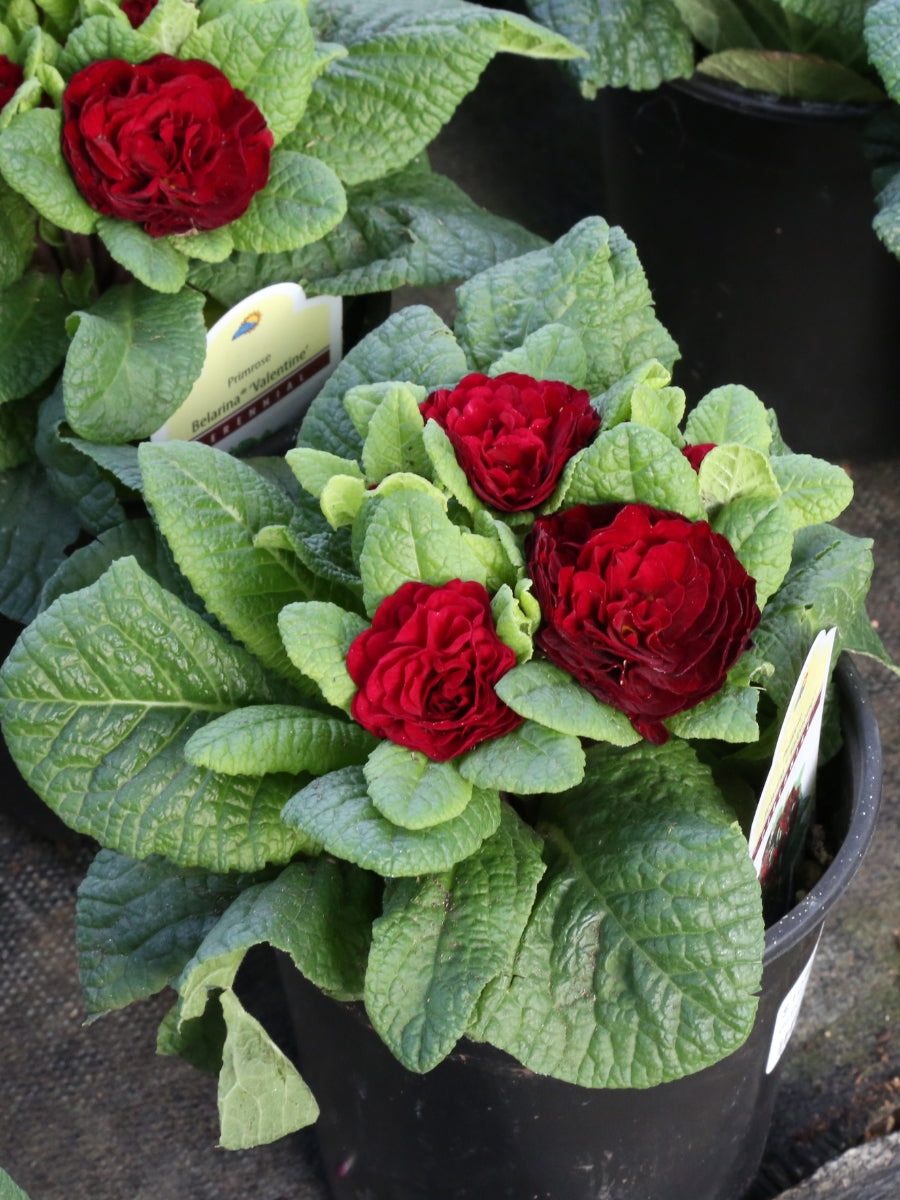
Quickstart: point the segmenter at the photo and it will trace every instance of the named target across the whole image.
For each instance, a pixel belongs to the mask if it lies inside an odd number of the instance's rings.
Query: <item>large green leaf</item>
[[[291,798],[282,812],[285,822],[302,830],[331,854],[388,877],[412,876],[446,870],[475,852],[484,840],[496,832],[500,819],[500,801],[497,791],[474,788],[472,799],[459,816],[429,828],[412,830],[393,824],[376,809],[368,794],[366,780],[361,767],[347,767],[316,779]]]
[[[143,443],[139,455],[147,500],[182,572],[215,616],[266,665],[299,683],[301,679],[289,662],[277,628],[278,612],[287,604],[308,597],[310,575],[290,553],[257,545],[254,539],[263,527],[289,523],[295,508],[286,494],[248,465],[219,450],[196,442]]]
[[[267,186],[254,196],[246,212],[228,227],[236,250],[263,253],[290,251],[317,240],[334,228],[346,212],[347,202],[343,187],[335,174],[327,165],[314,157],[287,149],[279,149],[273,154]]]
[[[434,761],[423,754],[383,739],[370,755],[363,769],[370,798],[381,814],[394,824],[410,829],[428,828],[454,818],[462,812],[472,797],[472,784],[463,780],[453,763]]]
[[[179,976],[205,937],[238,894],[256,881],[256,876],[214,874],[203,869],[179,868],[157,856],[141,862],[109,850],[100,850],[78,890],[76,925],[79,973],[88,1013],[95,1015],[115,1009],[158,992]]]
[[[654,357],[670,368],[677,355],[677,347],[655,316],[650,291],[633,246],[618,227],[610,228],[602,218],[589,216],[551,246],[495,266],[464,284],[458,291],[457,335],[474,369],[486,370],[504,353],[522,344],[528,336],[547,324],[562,324],[576,331],[583,339],[588,369],[585,385],[592,393],[604,390],[634,367]]]
[[[25,198],[10,188],[0,176],[0,292],[14,283],[21,277],[31,258],[34,246],[34,215]]]
[[[78,191],[61,151],[61,115],[56,109],[41,107],[19,113],[0,135],[0,171],[10,186],[23,195],[40,214],[62,228],[77,233],[90,234],[95,228],[98,215],[87,203]]]
[[[280,808],[297,785],[292,776],[227,777],[187,765],[181,751],[191,733],[210,718],[242,705],[287,700],[285,687],[271,681],[251,654],[228,642],[197,615],[144,574],[131,559],[120,559],[92,586],[64,596],[39,615],[18,640],[0,672],[3,729],[11,751],[26,780],[73,829],[93,836],[104,846],[139,859],[159,853],[178,864],[216,870],[254,870],[270,861],[285,861],[310,844],[280,821]]]
[[[203,318],[203,296],[187,288],[175,295],[160,294],[134,282],[109,288],[89,310],[74,314],[69,322],[72,339],[62,379],[67,417],[73,429],[87,439],[102,442],[125,442],[150,436],[165,422],[189,393],[204,364],[206,353],[206,330]]]
[[[129,271],[139,281],[152,290],[171,294],[178,293],[186,282],[188,267],[187,259],[166,239],[151,236],[133,221],[119,220],[104,216],[98,219],[98,234],[112,257]]]
[[[670,78],[693,74],[694,56],[691,35],[671,0],[528,0],[528,10],[536,20],[554,29],[588,52],[588,60],[575,60],[571,66],[586,96],[593,97],[598,89],[607,86],[649,89]]]
[[[64,325],[70,308],[53,276],[33,271],[0,293],[0,403],[25,396],[45,381],[65,358],[68,342]]]
[[[527,24],[481,6],[450,0],[435,0],[427,5],[415,0],[312,0],[308,9],[313,26],[320,38],[346,46],[349,55],[332,61],[315,84],[302,125],[302,135],[309,151],[329,163],[348,184],[363,182],[403,166],[430,143],[477,81],[496,51],[506,48],[547,56],[566,56],[573,51],[547,30],[534,30],[529,44]]]
[[[640,739],[625,714],[601,702],[579,685],[569,673],[547,661],[533,660],[521,664],[505,674],[495,686],[498,696],[519,715],[538,722],[557,732],[623,746],[633,745]]]
[[[59,67],[65,77],[69,78],[77,72],[95,61],[113,58],[135,63],[144,62],[158,52],[158,47],[142,32],[133,29],[128,21],[118,17],[97,14],[87,16],[72,32],[68,38],[59,62]]]
[[[562,733],[531,720],[526,720],[511,732],[482,742],[460,758],[459,773],[477,788],[493,788],[522,795],[564,791],[580,782],[584,775],[585,758],[580,740],[573,735]]]
[[[594,748],[583,785],[545,804],[539,829],[545,836],[547,869],[509,980],[488,991],[475,1034],[508,1051],[531,1069],[589,1087],[646,1087],[695,1071],[727,1055],[744,1041],[753,1025],[764,945],[759,888],[743,836],[711,778],[687,744],[674,739],[662,747]]]
[[[505,805],[500,828],[477,852],[445,874],[396,882],[387,895],[383,916],[375,923],[366,976],[365,999],[367,1012],[381,1038],[408,1069],[428,1071],[446,1056],[467,1028],[480,995],[489,982],[509,973],[520,937],[531,911],[537,884],[544,871],[539,840]]]
[[[797,100],[836,103],[872,104],[882,102],[885,95],[879,86],[841,63],[802,55],[789,51],[733,49],[708,56],[698,64],[698,71],[713,78],[726,80],[747,88]]]
[[[688,415],[684,428],[685,440],[691,445],[737,443],[767,452],[773,440],[765,407],[754,393],[742,385],[727,385],[715,389],[704,396]]]
[[[65,548],[76,539],[80,526],[71,505],[61,500],[51,486],[46,472],[40,463],[32,462],[16,468],[0,472],[0,613],[14,620],[27,622],[35,615],[42,586],[63,561]]]

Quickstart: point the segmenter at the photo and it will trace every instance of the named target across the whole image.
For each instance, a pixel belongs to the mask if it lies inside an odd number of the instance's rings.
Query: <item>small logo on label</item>
[[[250,313],[245,317],[236,331],[232,336],[232,341],[247,333],[251,332],[256,329],[261,320],[261,314],[258,310]]]

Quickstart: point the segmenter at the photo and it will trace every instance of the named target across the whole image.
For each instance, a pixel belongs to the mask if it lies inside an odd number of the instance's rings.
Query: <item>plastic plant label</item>
[[[766,1075],[774,1070],[784,1053],[797,1022],[802,1002],[811,973],[819,942],[817,942],[802,972],[792,986],[779,1007],[774,1026],[772,1040],[766,1066]]]
[[[802,851],[812,805],[824,705],[836,630],[830,629],[817,635],[798,678],[777,742],[771,768],[762,791],[749,835],[749,849],[763,890],[764,902],[789,904],[790,883],[794,865]]]
[[[159,431],[153,435],[152,440],[195,440],[227,450],[242,450],[266,436],[298,423],[306,407],[338,364],[342,351],[342,299],[331,295],[308,298],[301,287],[292,283],[279,283],[257,291],[224,314],[208,331],[206,360],[201,373],[187,399]]]

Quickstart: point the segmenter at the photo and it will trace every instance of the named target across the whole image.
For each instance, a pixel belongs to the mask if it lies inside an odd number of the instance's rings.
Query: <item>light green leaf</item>
[[[450,331],[433,310],[424,306],[412,306],[392,315],[347,354],[308,409],[298,436],[298,445],[323,449],[347,458],[361,459],[362,441],[341,402],[341,397],[353,387],[388,380],[412,380],[429,389],[462,377],[467,369],[465,357]]]
[[[655,359],[650,359],[633,368],[625,375],[610,386],[595,402],[595,406],[601,414],[602,426],[605,430],[632,419],[632,399],[637,391],[647,389],[664,390],[671,380],[671,370]]]
[[[842,467],[807,455],[786,455],[771,458],[771,466],[782,492],[782,502],[790,516],[795,529],[807,525],[834,520],[848,506],[853,496],[852,479]]]
[[[592,504],[610,501],[647,503],[661,509],[675,511],[690,519],[703,516],[697,475],[685,457],[662,432],[627,421],[598,434],[592,444],[569,460],[556,492],[546,506],[549,512],[563,505]]]
[[[702,59],[697,65],[698,72],[716,79],[726,80],[747,88],[801,101],[860,104],[876,104],[884,101],[884,92],[878,85],[841,63],[787,51],[734,49],[719,52]]]
[[[0,294],[0,403],[24,397],[45,382],[65,357],[68,340],[65,331],[65,321],[69,308],[56,280],[42,273],[33,270]]]
[[[180,868],[156,856],[142,862],[108,850],[99,851],[78,890],[76,917],[76,939],[79,974],[88,1013],[93,1016],[117,1009],[158,992],[177,978],[227,907],[243,889],[256,881],[257,876],[213,874],[200,868]]]
[[[756,598],[761,609],[781,585],[790,566],[793,543],[793,523],[787,510],[780,502],[748,496],[739,498],[724,506],[712,521],[713,529],[727,538],[740,562],[756,582]]]
[[[230,82],[258,106],[277,142],[297,126],[306,108],[316,66],[312,31],[303,5],[284,0],[266,0],[266,3],[240,4],[205,23],[182,44],[180,56],[185,59],[198,58],[211,62],[225,73]]]
[[[343,458],[323,450],[317,450],[305,447],[299,447],[288,451],[285,457],[287,462],[301,486],[313,496],[320,497],[327,484],[336,476],[347,476],[364,481],[363,473],[356,460]]]
[[[429,460],[430,468],[428,475],[434,478],[464,509],[473,514],[484,510],[484,502],[476,495],[469,482],[465,471],[459,464],[455,451],[445,430],[433,419],[429,419],[425,424],[422,436],[423,445]]]
[[[375,924],[367,972],[365,997],[367,1013],[381,1038],[408,1069],[423,1073],[446,1056],[466,1030],[483,989],[493,980],[509,973],[520,935],[531,911],[537,884],[544,870],[538,838],[505,805],[500,828],[475,854],[442,875],[399,881],[388,890],[384,914]]]
[[[762,452],[745,445],[726,444],[717,446],[706,455],[697,474],[699,480],[701,500],[708,513],[739,498],[751,497],[762,500],[776,500],[780,495],[780,488],[768,457]]]
[[[760,739],[756,716],[760,692],[757,688],[726,683],[718,693],[694,707],[667,719],[664,723],[671,733],[678,737],[689,739],[715,739],[730,743],[746,744]]]
[[[302,707],[279,705],[243,707],[221,716],[194,732],[185,747],[185,758],[189,763],[229,775],[308,772],[322,774],[344,765],[362,764],[378,742],[358,725]]]
[[[304,603],[289,604],[282,609],[278,621],[278,626],[289,657],[299,671],[315,682],[325,699],[335,707],[349,711],[350,702],[357,689],[347,670],[346,659],[351,643],[370,625],[365,619],[332,603],[311,601]]]
[[[0,1168],[0,1200],[29,1200],[28,1196],[13,1180],[7,1173]]]
[[[290,1061],[271,1039],[261,1024],[246,1011],[232,991],[227,990],[220,997],[227,1027],[222,1069],[219,1078],[218,1101],[221,1134],[220,1145],[226,1149],[241,1150],[271,1142],[315,1122],[319,1114],[319,1108],[312,1094]]]
[[[575,60],[570,68],[580,83],[583,94],[591,99],[598,89],[607,86],[650,90],[665,80],[693,74],[694,56],[691,35],[682,21],[675,4],[665,0],[529,0],[529,11],[535,19],[560,33],[589,54],[587,61]]]
[[[685,440],[692,445],[738,443],[766,453],[770,447],[772,435],[764,405],[749,389],[740,385],[728,385],[715,389],[703,397],[687,417],[684,432]]]
[[[670,367],[677,355],[676,345],[655,317],[650,291],[633,246],[620,229],[610,227],[600,217],[588,217],[552,245],[495,266],[465,283],[458,291],[457,335],[474,369],[485,370],[506,352],[523,344],[528,336],[547,324],[563,324],[582,337],[588,365],[585,387],[593,394],[609,387],[634,367],[654,357]]]
[[[97,224],[98,234],[114,259],[129,270],[138,280],[152,290],[165,293],[178,293],[186,283],[188,264],[186,258],[165,239],[151,237],[138,225],[130,221],[117,220],[109,217],[99,217]]]
[[[505,674],[494,686],[498,696],[511,708],[520,715],[561,733],[622,746],[633,745],[641,740],[625,714],[599,701],[578,684],[567,672],[546,661],[532,661],[520,665]]]
[[[338,530],[354,522],[366,497],[367,492],[365,480],[355,473],[351,475],[335,475],[323,487],[320,499],[323,514],[333,529]]]
[[[427,829],[409,830],[394,824],[379,813],[370,799],[362,767],[348,767],[316,779],[292,797],[284,807],[283,820],[323,845],[328,853],[386,877],[413,876],[446,870],[475,853],[484,840],[496,832],[500,821],[500,800],[496,791],[475,786],[470,802],[457,817]]]
[[[197,26],[199,17],[199,5],[192,0],[157,0],[140,27],[140,32],[143,37],[150,39],[161,53],[176,55],[183,42],[193,33]]]
[[[582,339],[578,333],[565,325],[548,324],[528,335],[522,345],[506,352],[486,372],[492,377],[508,372],[524,374],[540,380],[559,380],[579,388],[583,386],[588,374],[588,363]]]
[[[507,1051],[532,1070],[587,1087],[649,1087],[710,1065],[743,1044],[755,1019],[763,946],[760,894],[744,838],[713,781],[686,743],[673,739],[660,748],[644,744],[622,750],[600,746],[591,750],[585,781],[579,788],[544,802],[541,825],[548,868],[507,984],[488,990],[474,1034]]]
[[[303,687],[301,679],[290,665],[278,631],[278,614],[284,605],[307,598],[312,577],[292,553],[255,544],[256,535],[266,526],[289,523],[295,510],[287,494],[248,465],[223,452],[196,442],[142,443],[139,452],[145,496],[182,572],[221,623],[266,665]]]
[[[460,774],[477,788],[492,788],[520,794],[531,794],[563,791],[578,784],[583,779],[585,759],[581,744],[577,737],[555,731],[532,720],[527,720],[510,733],[482,742],[460,758],[458,764]]]
[[[40,214],[62,228],[77,233],[91,233],[95,228],[98,215],[85,201],[76,187],[61,152],[61,115],[56,109],[34,108],[18,114],[0,135],[0,169],[8,184],[23,195]]]
[[[433,761],[423,754],[383,740],[369,757],[364,769],[369,796],[376,809],[393,824],[412,830],[425,829],[456,817],[465,809],[472,796],[472,784],[462,779],[453,763]]]
[[[246,213],[228,226],[236,250],[263,253],[289,251],[319,239],[338,223],[346,211],[346,198],[343,187],[334,172],[325,164],[314,158],[286,149],[280,149],[273,152],[267,186],[253,196]],[[277,4],[283,0],[266,0]]]
[[[514,591],[508,584],[502,585],[493,596],[491,604],[493,618],[498,637],[515,651],[518,664],[525,662],[531,658],[533,651],[533,638],[540,623],[540,609],[530,590],[532,581],[523,578],[517,584]]]
[[[134,30],[121,11],[114,17],[99,15],[89,16],[76,27],[68,38],[58,64],[59,70],[68,80],[77,72],[94,62],[106,59],[120,59],[135,64],[146,61],[159,52],[158,46],[141,31]]]
[[[234,242],[231,232],[231,225],[211,230],[201,231],[191,231],[178,235],[173,235],[168,238],[168,244],[182,255],[188,258],[200,260],[209,264],[217,265],[227,260],[234,248]],[[186,2],[191,3],[191,0],[178,0],[179,3]]]
[[[203,297],[189,288],[175,295],[162,295],[134,282],[109,288],[90,309],[70,317],[70,331],[73,335],[62,379],[67,417],[74,430],[87,439],[102,442],[126,442],[146,437],[157,430],[184,400],[201,371],[206,357],[206,329],[203,319]]]
[[[362,459],[366,479],[378,482],[391,473],[406,472],[430,476],[430,462],[423,444],[422,435],[424,422],[419,407],[426,396],[426,389],[410,384],[397,384],[385,390],[369,421]]]
[[[679,448],[684,444],[679,426],[685,412],[686,398],[682,389],[675,387],[658,388],[641,384],[634,389],[631,398],[632,421],[660,431],[674,445]]]
[[[204,866],[215,871],[254,870],[270,861],[285,861],[310,844],[280,821],[280,808],[297,784],[291,776],[269,776],[262,780],[220,776],[185,764],[182,749],[190,734],[213,716],[247,704],[285,701],[285,689],[268,678],[254,658],[216,633],[205,621],[145,576],[131,559],[120,559],[92,586],[60,598],[25,630],[0,672],[4,732],[11,752],[28,783],[75,831],[88,834],[107,847],[139,859],[159,853],[180,866]]]

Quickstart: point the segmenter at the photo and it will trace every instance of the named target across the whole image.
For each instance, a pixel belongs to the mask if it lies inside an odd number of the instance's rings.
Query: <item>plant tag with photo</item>
[[[294,283],[279,283],[257,291],[224,314],[208,331],[206,360],[201,373],[187,399],[151,440],[195,440],[227,450],[247,449],[262,438],[299,423],[304,410],[340,361],[342,350],[342,299],[331,296],[307,297],[303,289]]]
[[[761,794],[749,835],[750,854],[763,890],[764,908],[779,908],[789,901],[793,872],[804,845],[812,807],[823,713],[836,630],[832,629],[817,634],[798,679],[779,734],[771,767]]]

